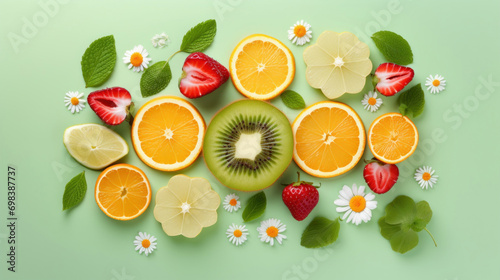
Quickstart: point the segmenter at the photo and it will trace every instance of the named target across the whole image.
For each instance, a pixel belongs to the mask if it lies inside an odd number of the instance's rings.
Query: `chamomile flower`
[[[341,191],[340,189],[339,199],[335,200],[333,204],[337,205],[336,211],[340,213],[345,212],[344,216],[342,218],[344,221],[347,217],[347,223],[351,222],[356,225],[359,225],[362,221],[366,223],[371,220],[372,215],[372,211],[377,207],[377,201],[374,200],[375,196],[373,193],[364,193],[365,186],[359,186],[359,189],[354,183],[352,188],[345,185]]]
[[[142,45],[137,45],[139,46],[136,46],[131,50],[126,51],[123,58],[123,62],[130,65],[128,65],[128,69],[132,69],[133,67],[133,71],[138,72],[142,71],[147,68],[148,68],[148,65],[152,58],[148,58],[148,54],[149,55],[147,51]]]
[[[224,209],[229,212],[231,212],[236,211],[241,208],[241,204],[237,195],[234,194],[230,194],[226,196],[223,203]]]
[[[74,92],[70,91],[68,93],[67,91],[65,98],[64,97],[65,106],[72,112],[70,113],[80,112],[85,106],[86,101],[83,97],[84,93],[79,93],[78,91]]]
[[[139,235],[135,237],[134,244],[136,246],[135,249],[136,251],[139,250],[139,254],[141,254],[144,252],[146,256],[147,256],[153,252],[156,248],[157,243],[154,241],[158,240],[153,236],[149,234],[141,232],[139,232]]]
[[[238,246],[242,244],[247,240],[247,236],[249,235],[248,230],[245,225],[235,225],[234,223],[227,229],[226,234],[228,239],[229,237],[229,241],[233,243],[234,245]]]
[[[437,183],[438,175],[434,175],[435,171],[429,166],[424,166],[417,169],[415,174],[414,177],[422,189],[428,189],[428,186],[429,187],[433,188],[434,184],[436,184]]]
[[[437,74],[433,77],[431,74],[426,80],[425,86],[427,86],[427,90],[430,90],[431,93],[435,94],[440,92],[444,90],[446,85],[446,81],[443,76]]]
[[[363,106],[364,104],[364,109],[374,112],[378,110],[383,103],[382,99],[381,98],[377,98],[377,93],[374,91],[370,91],[366,94],[365,94],[363,99],[361,102]]]
[[[312,26],[303,20],[300,21],[296,21],[298,22],[289,28],[288,33],[288,39],[292,41],[292,43],[296,44],[297,45],[303,45],[308,42],[309,42],[312,37],[310,28]]]
[[[282,232],[286,231],[286,226],[278,219],[271,218],[261,222],[260,227],[256,228],[259,233],[259,237],[262,242],[268,243],[272,246],[274,245],[274,241],[277,241],[281,245],[283,240],[287,238]]]
[[[160,33],[162,34],[157,34],[153,37],[151,41],[153,45],[156,49],[156,47],[162,48],[166,46],[170,42],[169,37],[169,36],[164,33]]]

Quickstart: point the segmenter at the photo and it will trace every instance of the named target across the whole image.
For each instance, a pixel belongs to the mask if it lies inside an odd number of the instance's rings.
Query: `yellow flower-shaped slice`
[[[372,69],[372,64],[369,58],[370,52],[368,46],[362,42],[353,34],[349,32],[345,32],[339,33],[331,31],[324,31],[318,38],[316,44],[309,46],[302,55],[307,66],[306,73],[306,79],[310,86],[321,89],[324,95],[330,99],[338,98],[345,93],[357,93],[361,91],[365,84],[367,75],[369,75]]]
[[[162,227],[166,234],[170,236],[182,235],[189,238],[194,238],[200,233],[203,227],[208,227],[216,223],[217,219],[217,210],[220,204],[220,197],[211,187],[209,181],[203,178],[193,178],[183,175],[177,175],[172,177],[166,186],[161,188],[156,195],[156,204],[154,210],[155,219],[162,224]]]

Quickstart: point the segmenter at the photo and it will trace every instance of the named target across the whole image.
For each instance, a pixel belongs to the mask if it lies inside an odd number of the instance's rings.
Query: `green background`
[[[0,107],[0,222],[0,279],[191,279],[195,278],[240,279],[431,279],[499,279],[500,242],[498,168],[500,132],[499,112],[500,72],[499,1],[280,1],[218,0],[202,1],[41,1],[2,1],[0,12]],[[284,42],[296,57],[296,76],[290,87],[303,95],[308,105],[327,99],[306,83],[302,53],[306,46],[294,46],[287,38],[287,29],[302,18],[312,25],[313,43],[323,30],[352,31],[370,47],[372,63],[376,66],[385,61],[369,37],[374,31],[387,29],[403,35],[413,48],[415,76],[411,84],[425,83],[425,78],[431,74],[443,74],[448,84],[444,92],[434,95],[426,91],[425,112],[414,121],[420,132],[420,146],[412,157],[399,165],[401,176],[394,188],[384,195],[376,195],[379,205],[369,223],[358,226],[342,223],[338,241],[327,249],[311,250],[299,246],[302,231],[315,215],[337,218],[334,202],[342,185],[364,184],[361,163],[344,176],[321,180],[304,175],[304,179],[322,183],[319,204],[305,221],[296,222],[281,201],[281,183],[293,181],[298,168],[293,162],[281,179],[265,192],[268,197],[268,208],[262,218],[247,225],[250,231],[249,241],[240,247],[235,247],[225,238],[225,231],[231,223],[242,224],[241,211],[229,213],[220,208],[218,224],[206,229],[195,239],[166,236],[153,216],[153,203],[140,218],[127,222],[111,220],[100,211],[93,198],[93,187],[99,172],[88,170],[74,161],[65,150],[62,140],[64,128],[76,124],[100,121],[89,107],[74,116],[64,106],[64,94],[68,91],[83,91],[86,96],[97,88],[85,88],[80,67],[81,55],[93,40],[111,33],[115,36],[118,60],[111,79],[102,87],[120,86],[129,90],[137,107],[150,99],[142,98],[139,89],[140,74],[130,71],[121,61],[124,52],[139,44],[144,45],[154,62],[167,58],[179,47],[184,33],[197,23],[210,18],[216,19],[218,28],[215,41],[205,52],[227,66],[232,49],[242,38],[255,33],[268,34]],[[388,241],[381,237],[376,221],[383,215],[385,205],[400,193],[429,202],[434,213],[428,228],[439,242],[436,249],[426,232],[419,233],[420,245],[403,256],[392,251]],[[7,167],[11,163],[18,168],[17,217],[17,273],[8,272],[6,263]],[[192,101],[207,121],[223,106],[242,97],[229,82],[208,96]],[[66,182],[85,169],[89,188],[84,201],[74,209],[62,213],[62,195]],[[256,229],[263,218],[280,218],[287,226],[285,244],[272,247],[259,241]],[[338,98],[358,111],[367,129],[376,117],[386,112],[397,111],[396,98],[383,98],[384,103],[377,113],[363,110],[360,100],[369,89],[367,85],[362,93]],[[156,171],[143,164],[132,150],[121,162],[133,164],[145,171],[151,182],[153,193],[166,184],[173,173]],[[439,179],[434,189],[422,190],[412,178],[415,168],[427,164],[436,169]],[[149,258],[135,252],[132,242],[140,230],[158,237],[158,248]],[[201,156],[193,165],[179,173],[206,177],[222,198],[231,192],[210,175]],[[173,82],[159,94],[181,96],[176,85],[186,53],[180,53],[172,59]],[[171,37],[171,45],[162,49],[154,49],[150,41],[154,34],[165,32]],[[300,110],[287,109],[278,97],[270,103],[281,109],[292,122]],[[128,123],[114,128],[131,146]],[[243,204],[251,194],[239,193]],[[364,158],[372,158],[367,148]]]

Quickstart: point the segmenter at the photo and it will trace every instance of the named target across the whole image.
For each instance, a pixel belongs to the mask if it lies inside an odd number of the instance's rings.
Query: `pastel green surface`
[[[1,94],[0,99],[0,171],[0,279],[15,279],[293,279],[499,279],[500,223],[498,176],[500,152],[500,109],[500,72],[499,1],[476,1],[310,1],[219,0],[203,1],[78,1],[34,0],[30,1],[3,1],[0,11]],[[213,44],[205,52],[227,66],[232,49],[243,38],[254,33],[264,33],[279,39],[291,49],[296,59],[296,76],[290,88],[302,94],[308,106],[325,97],[306,83],[302,53],[306,46],[294,46],[287,38],[287,29],[302,18],[312,25],[313,43],[323,30],[352,31],[370,47],[373,65],[385,62],[369,37],[375,31],[387,29],[402,35],[413,49],[415,77],[411,84],[423,83],[430,74],[441,74],[447,79],[447,89],[436,96],[426,91],[425,112],[414,121],[420,131],[420,144],[416,154],[399,166],[402,175],[392,191],[377,197],[379,205],[369,223],[358,226],[342,223],[338,241],[325,249],[313,250],[300,247],[300,234],[315,215],[338,218],[333,202],[344,184],[364,184],[361,163],[342,177],[320,180],[303,174],[303,180],[321,183],[319,204],[305,221],[296,222],[281,201],[281,183],[294,181],[298,167],[293,163],[275,185],[265,191],[269,204],[263,217],[247,225],[250,233],[249,240],[242,247],[234,247],[224,236],[230,223],[242,224],[241,211],[229,214],[221,206],[217,224],[205,230],[195,239],[166,236],[153,216],[153,203],[140,218],[126,222],[112,220],[101,212],[94,201],[92,189],[99,172],[86,169],[71,158],[64,148],[62,137],[65,128],[76,124],[100,121],[88,106],[78,114],[72,115],[64,106],[64,94],[68,91],[83,91],[87,96],[92,90],[114,86],[126,87],[130,92],[137,107],[151,98],[142,98],[139,89],[140,75],[127,69],[120,59],[124,52],[139,44],[145,45],[154,63],[166,58],[179,48],[184,33],[195,24],[211,17],[217,20],[218,31]],[[404,255],[393,252],[388,241],[380,235],[377,223],[386,205],[400,194],[408,195],[416,201],[427,200],[434,213],[428,228],[435,236],[439,247],[435,248],[425,232],[419,233],[420,243],[415,249]],[[80,66],[81,56],[92,41],[110,34],[115,36],[118,60],[111,78],[100,88],[85,88]],[[7,271],[7,165],[15,165],[18,169],[17,217],[17,273]],[[220,185],[207,169],[201,157],[183,172],[171,173],[156,171],[143,164],[132,150],[122,161],[140,167],[149,176],[154,194],[176,173],[206,177],[222,198],[233,191]],[[223,106],[242,97],[229,82],[214,93],[192,102],[201,112],[207,122]],[[62,212],[62,199],[65,183],[85,169],[89,190],[83,202],[72,210]],[[259,241],[256,229],[262,219],[276,217],[287,225],[285,244],[272,247]],[[362,93],[339,98],[358,112],[366,127],[380,114],[399,110],[395,98],[383,98],[384,103],[377,113],[363,110],[360,100],[370,88],[369,82]],[[422,191],[412,178],[415,168],[427,164],[436,169],[439,179],[434,189]],[[133,240],[140,230],[158,237],[158,249],[147,257],[134,251]],[[159,94],[181,96],[176,85],[186,53],[171,59],[173,82]],[[165,31],[171,38],[170,46],[161,49],[152,48],[151,37]],[[279,97],[271,102],[293,120],[299,112],[285,107]],[[129,128],[126,123],[114,128],[131,146]],[[243,205],[252,193],[239,193]],[[368,148],[363,158],[372,158]]]

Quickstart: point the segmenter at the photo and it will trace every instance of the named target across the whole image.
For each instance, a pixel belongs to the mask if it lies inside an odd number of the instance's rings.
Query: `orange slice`
[[[416,149],[419,137],[417,129],[413,122],[407,117],[403,116],[399,113],[387,113],[374,120],[370,127],[368,134],[368,145],[371,151],[376,158],[386,163],[393,164],[401,162],[409,157]]]
[[[95,190],[95,199],[100,209],[108,216],[117,220],[131,220],[141,215],[146,210],[150,203],[151,199],[151,189],[150,184],[144,172],[137,167],[127,164],[119,164],[108,167],[100,174],[97,180]]]
[[[272,37],[260,34],[254,34],[243,39],[235,48],[231,55],[229,65],[230,74],[234,85],[239,92],[248,98],[260,100],[268,100],[277,96],[287,88],[293,80],[295,73],[295,64],[293,54],[283,43]]]
[[[133,146],[136,153],[143,162],[152,168],[164,171],[174,171],[182,169],[192,164],[201,152],[204,134],[206,126],[202,116],[192,104],[185,100],[177,97],[169,96],[163,96],[151,100],[142,106],[138,111],[135,117],[131,130]]]
[[[366,138],[363,123],[355,111],[347,105],[342,103],[330,101],[323,101],[312,105],[301,112],[295,120],[292,126],[294,137],[294,152],[293,157],[298,166],[307,173],[314,176],[326,178],[340,175],[352,169],[360,160],[364,150]]]

